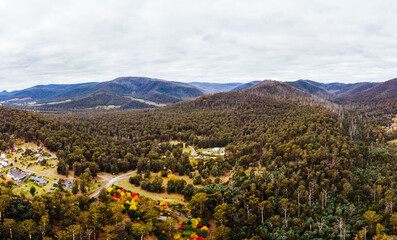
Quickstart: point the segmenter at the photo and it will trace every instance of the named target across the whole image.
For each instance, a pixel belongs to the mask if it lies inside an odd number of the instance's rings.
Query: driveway
[[[125,179],[129,179],[129,176],[130,178],[132,174],[137,172],[138,171],[134,170],[121,175],[115,177],[104,181],[105,184],[94,192],[90,194],[90,197],[96,197],[98,195],[102,188],[108,189],[106,188],[108,188],[116,183]]]

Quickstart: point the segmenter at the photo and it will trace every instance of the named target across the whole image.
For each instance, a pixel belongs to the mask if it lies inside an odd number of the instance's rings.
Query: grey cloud
[[[328,82],[381,81],[396,77],[397,31],[395,27],[397,6],[391,0],[381,1],[308,1],[264,1],[256,0],[240,1],[210,0],[192,1],[188,0],[116,1],[95,0],[85,1],[58,1],[44,0],[38,1],[0,1],[0,90],[11,90],[40,84],[94,81],[104,81],[120,76],[146,76],[178,81],[210,81],[217,82],[248,81],[268,78],[285,81],[302,78]]]

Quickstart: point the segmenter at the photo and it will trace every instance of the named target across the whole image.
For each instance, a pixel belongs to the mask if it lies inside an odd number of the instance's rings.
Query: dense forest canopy
[[[42,142],[47,148],[58,153],[58,157],[62,160],[59,168],[64,167],[63,162],[71,170],[75,163],[87,165],[87,162],[94,162],[99,166],[101,171],[115,172],[111,169],[133,170],[139,158],[145,157],[151,151],[155,151],[159,154],[165,153],[166,149],[158,149],[158,143],[173,140],[180,140],[200,148],[233,145],[244,146],[251,151],[256,151],[256,157],[251,162],[258,161],[263,151],[272,149],[275,153],[280,144],[289,146],[296,144],[302,149],[307,148],[311,143],[309,155],[323,147],[326,141],[332,141],[328,149],[335,144],[334,154],[341,152],[348,146],[355,146],[348,142],[347,137],[343,137],[337,121],[337,116],[321,107],[302,105],[287,100],[234,92],[202,97],[196,100],[186,102],[161,109],[137,111],[130,111],[101,114],[80,117],[80,115],[67,116],[59,121],[22,111],[8,109],[3,113],[5,123],[3,131],[34,141]],[[302,160],[303,154],[294,152],[287,160]],[[116,164],[121,163],[125,164],[121,169]],[[327,136],[336,136],[327,140]],[[256,150],[252,149],[252,145],[256,145]],[[315,144],[320,137],[320,144]],[[67,117],[72,120],[64,121]],[[129,152],[135,157],[130,157]]]
[[[36,142],[57,153],[59,159],[58,172],[67,175],[71,169],[76,176],[84,175],[88,171],[94,176],[99,172],[117,173],[136,169],[140,172],[158,172],[166,168],[181,176],[198,171],[197,181],[220,176],[229,171],[233,172],[232,177],[223,183],[205,182],[201,189],[176,180],[167,185],[167,191],[180,193],[184,195],[193,216],[209,220],[215,219],[217,226],[211,235],[215,239],[386,239],[397,232],[396,197],[396,148],[385,143],[390,135],[374,124],[377,120],[367,119],[355,110],[332,112],[321,106],[304,104],[298,101],[244,92],[230,92],[204,96],[158,109],[97,113],[47,116],[0,106],[0,144],[1,150],[10,149],[16,137]],[[207,162],[198,161],[196,170],[189,162],[189,157],[183,153],[180,145],[169,144],[169,140],[178,140],[197,148],[226,147],[226,155]],[[50,223],[60,223],[63,228],[83,224],[80,219],[73,218],[68,222],[60,221],[60,212],[51,208],[50,202],[56,199],[36,198],[32,204],[44,201],[43,209],[48,209]],[[138,177],[129,181],[153,192],[164,191],[161,185],[161,178],[145,179]],[[69,204],[74,201],[89,201],[74,209],[76,213],[98,208],[94,200],[66,198],[71,202],[55,204]],[[34,211],[16,221],[20,222],[31,218],[38,223],[44,214],[38,216]],[[154,219],[144,219],[145,225],[158,224]],[[106,219],[108,224],[116,223],[118,219]],[[159,225],[150,230],[163,228]],[[8,236],[5,228],[2,233]],[[31,209],[30,203],[24,203]]]

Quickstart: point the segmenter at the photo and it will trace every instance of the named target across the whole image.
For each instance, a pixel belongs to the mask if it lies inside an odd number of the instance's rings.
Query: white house
[[[3,167],[5,168],[9,166],[8,162],[6,161],[0,161],[0,168],[4,168]]]
[[[214,147],[212,151],[216,154],[220,154],[222,157],[225,153],[225,148]]]

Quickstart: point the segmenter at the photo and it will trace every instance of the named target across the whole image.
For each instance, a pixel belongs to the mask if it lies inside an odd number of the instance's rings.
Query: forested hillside
[[[370,116],[376,118],[380,124],[385,125],[390,124],[390,120],[395,116],[397,107],[397,79],[393,79],[377,85],[371,88],[356,93],[351,95],[342,96],[334,100],[335,101],[353,108],[362,109]]]
[[[304,80],[298,80],[293,82],[288,82],[286,83],[296,88],[306,92],[324,99],[332,99],[330,98],[334,95],[323,88],[319,86],[314,85]]]
[[[346,83],[342,83],[338,82],[330,83],[325,83],[317,82],[309,80],[299,80],[295,82],[305,82],[312,85],[323,89],[328,92],[328,94],[332,95],[334,97],[344,96],[348,96],[358,92],[360,92],[373,87],[379,84],[380,83],[372,82],[368,82]]]
[[[197,169],[199,179],[204,178],[203,186],[198,188],[182,182],[178,190],[170,185],[166,188],[184,195],[193,216],[202,218],[206,222],[215,220],[217,227],[210,234],[215,239],[388,239],[387,235],[396,235],[397,228],[396,200],[396,148],[385,146],[385,132],[351,112],[332,113],[323,107],[314,105],[305,105],[292,100],[268,96],[280,90],[286,96],[297,89],[277,85],[275,90],[270,88],[275,83],[266,83],[242,92],[220,93],[182,102],[159,109],[90,114],[46,116],[0,106],[0,131],[3,137],[0,146],[4,149],[11,147],[16,137],[43,143],[50,150],[56,152],[59,159],[58,172],[67,175],[71,169],[76,176],[89,172],[94,175],[101,171],[117,173],[131,169],[144,173],[168,170],[179,176],[190,175]],[[171,140],[179,140],[198,148],[226,147],[226,155],[210,161],[198,160],[196,165],[191,164],[187,155],[183,153],[178,145],[165,144]],[[37,198],[28,208],[33,209],[34,203],[44,202],[43,209],[48,209],[49,222],[64,229],[77,225],[88,228],[80,218],[70,218],[68,222],[59,218],[65,214],[50,207],[56,205],[68,207],[67,203],[49,203],[57,198]],[[83,197],[75,207],[73,215],[86,211],[93,215],[98,206]],[[156,220],[145,215],[142,222],[148,232],[157,230],[170,231],[159,225]],[[28,214],[18,216],[17,221],[32,219],[38,223],[41,216],[31,209]],[[213,182],[208,178],[221,176],[230,171],[233,176],[225,182]],[[151,180],[137,178],[134,182],[148,188],[159,179]],[[106,224],[115,224],[119,220],[103,218]],[[7,218],[13,217],[8,208],[4,210]],[[142,204],[142,211],[148,211],[149,204]],[[136,222],[138,215],[129,215],[131,221]],[[3,228],[3,234],[8,236],[7,229]],[[102,209],[102,216],[106,216],[106,210]],[[126,225],[119,233],[127,230]],[[306,93],[300,92],[304,98]],[[120,234],[119,239],[126,235]]]
[[[314,95],[312,95],[290,85],[286,83],[272,80],[265,80],[245,90],[244,91],[251,94],[266,95],[267,95],[279,98],[297,99],[304,98],[310,98]]]

